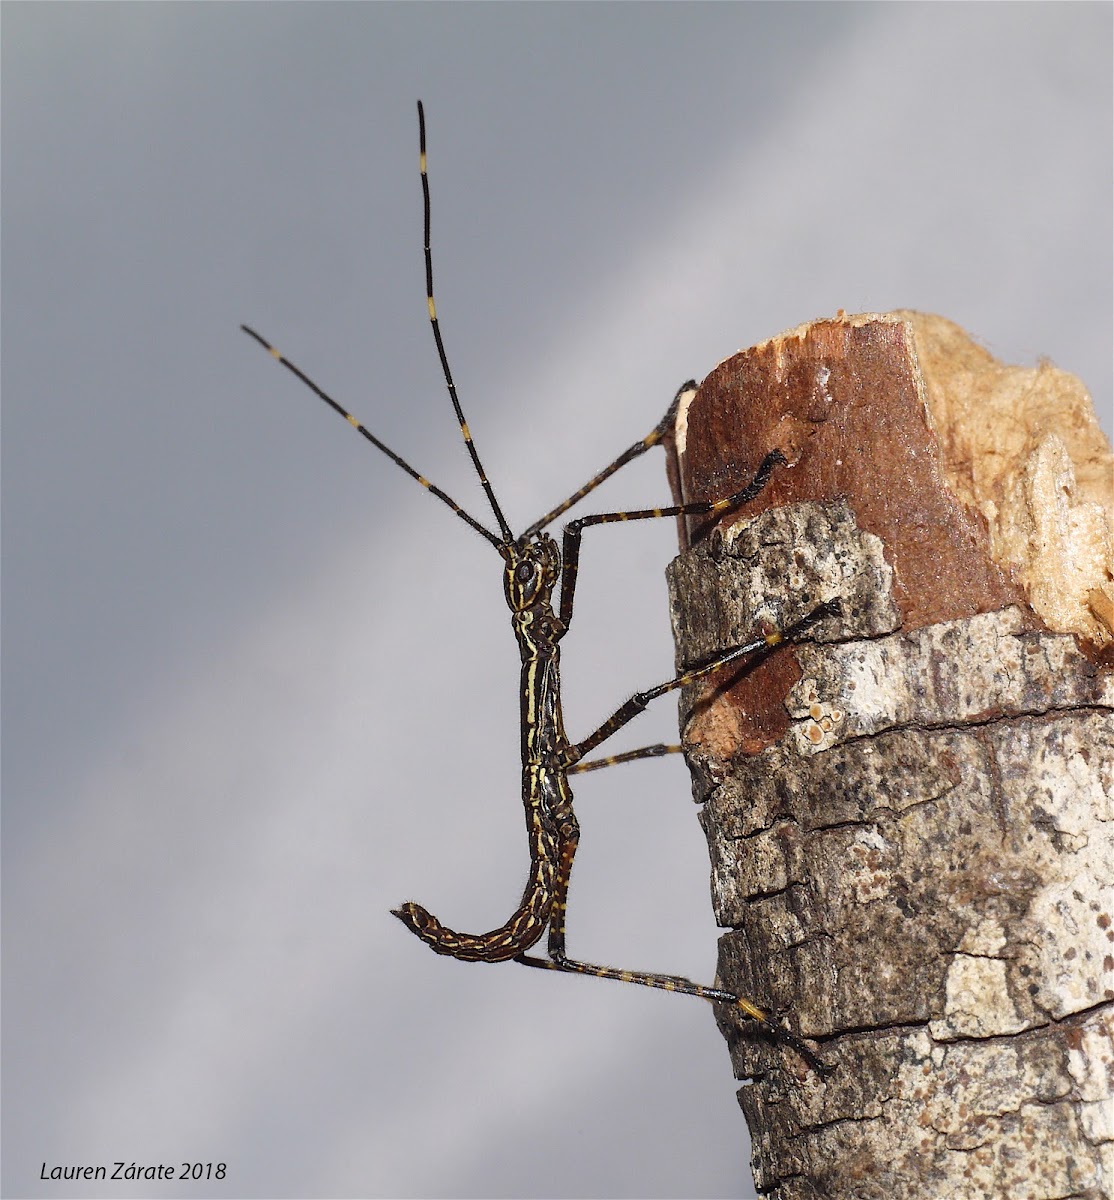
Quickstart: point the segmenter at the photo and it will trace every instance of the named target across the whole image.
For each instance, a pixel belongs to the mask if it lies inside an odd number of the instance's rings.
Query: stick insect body
[[[735,647],[655,687],[635,694],[581,742],[569,742],[563,724],[560,683],[560,643],[571,623],[582,532],[592,525],[686,515],[717,515],[749,502],[762,490],[774,469],[786,462],[779,450],[771,450],[748,485],[725,499],[644,510],[595,514],[574,520],[563,529],[561,548],[544,529],[618,470],[663,440],[673,427],[678,406],[696,387],[691,381],[682,386],[662,421],[642,440],[635,443],[575,493],[515,538],[499,505],[467,426],[444,347],[434,301],[424,109],[419,101],[420,169],[423,195],[426,286],[429,317],[449,396],[465,443],[495,519],[497,532],[488,528],[407,463],[252,328],[241,327],[387,457],[438,498],[496,548],[503,561],[504,590],[521,659],[521,722],[522,794],[529,840],[530,872],[520,903],[506,923],[479,936],[450,929],[419,904],[407,901],[392,913],[435,952],[463,960],[492,963],[513,960],[532,967],[591,975],[681,993],[731,1005],[776,1038],[793,1047],[816,1071],[826,1070],[809,1047],[750,999],[678,976],[623,970],[577,961],[566,953],[565,923],[569,880],[580,834],[567,778],[572,774],[682,750],[680,746],[656,744],[605,758],[585,758],[646,708],[652,700],[733,663],[748,668],[776,646],[835,610],[834,604],[821,605],[790,628]],[[528,954],[549,930],[545,958]],[[552,592],[560,585],[559,609],[555,612]]]

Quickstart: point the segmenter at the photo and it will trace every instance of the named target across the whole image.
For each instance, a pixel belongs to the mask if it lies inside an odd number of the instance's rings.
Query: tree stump
[[[1114,928],[1112,918],[1114,719],[1111,455],[1081,383],[1046,364],[1031,370],[1001,365],[943,318],[900,313],[819,320],[736,355],[718,366],[679,413],[669,463],[677,502],[717,498],[742,488],[774,446],[789,459],[754,503],[708,528],[706,518],[682,522],[682,552],[668,570],[679,667],[793,623],[825,599],[840,597],[843,615],[822,620],[744,676],[694,684],[681,699],[682,734],[711,855],[714,911],[721,926],[719,983],[779,1012],[836,1070],[826,1079],[733,1012],[720,1012],[753,1142],[752,1162],[759,1192],[779,1199],[1108,1197],[1114,1194]]]

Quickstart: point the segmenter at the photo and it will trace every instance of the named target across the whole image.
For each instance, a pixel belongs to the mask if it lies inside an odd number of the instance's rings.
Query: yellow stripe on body
[[[538,663],[536,659],[529,660],[526,683],[527,711],[526,718],[528,724],[532,726],[536,724],[536,676]]]

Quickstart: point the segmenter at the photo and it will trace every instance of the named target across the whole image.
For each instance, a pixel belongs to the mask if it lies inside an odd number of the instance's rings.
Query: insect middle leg
[[[839,599],[832,599],[818,605],[783,632],[775,632],[755,641],[731,648],[715,656],[707,662],[689,669],[673,679],[632,696],[586,738],[570,747],[567,753],[570,766],[611,736],[641,713],[653,699],[684,686],[731,663],[750,658],[742,664],[739,674],[755,668],[776,648],[784,642],[793,640],[813,624],[827,617],[838,615],[841,611]],[[652,756],[632,751],[630,757]],[[657,751],[656,747],[646,749]],[[621,755],[615,759],[624,760]]]

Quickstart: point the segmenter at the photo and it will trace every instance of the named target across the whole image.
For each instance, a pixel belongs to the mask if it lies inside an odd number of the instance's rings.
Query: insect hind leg
[[[559,846],[549,914],[549,933],[546,959],[521,952],[513,960],[534,968],[589,975],[694,996],[712,1002],[731,1004],[745,1017],[755,1022],[773,1037],[792,1047],[818,1074],[826,1074],[828,1069],[804,1042],[774,1019],[763,1009],[748,999],[718,988],[704,986],[682,976],[632,971],[592,964],[570,958],[566,952],[566,915],[571,871],[579,840],[579,832],[569,808],[559,823]]]
[[[827,1076],[832,1071],[802,1039],[773,1018],[771,1014],[747,998],[721,989],[698,984],[685,977],[625,970],[581,962],[562,955],[545,959],[527,955],[518,955],[514,961],[533,967],[587,975],[694,996],[713,1002],[732,1005],[746,1018],[753,1021],[765,1032],[778,1041],[791,1047],[818,1075]]]

